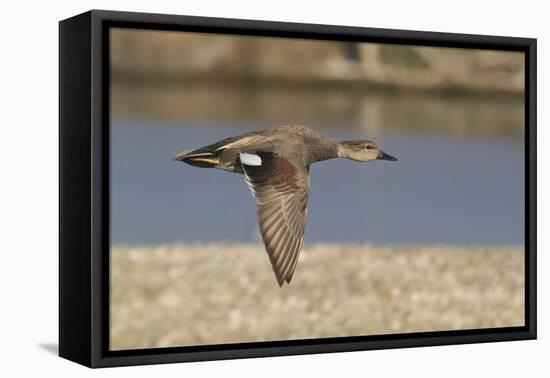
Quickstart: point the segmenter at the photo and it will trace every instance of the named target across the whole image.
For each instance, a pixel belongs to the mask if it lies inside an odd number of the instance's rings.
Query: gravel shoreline
[[[279,289],[262,245],[256,244],[216,244],[212,243],[145,246],[114,245],[111,250],[111,350],[293,339],[498,327],[521,326],[524,321],[524,249],[520,246],[484,247],[432,246],[384,246],[329,244],[306,245],[302,252],[292,283]]]

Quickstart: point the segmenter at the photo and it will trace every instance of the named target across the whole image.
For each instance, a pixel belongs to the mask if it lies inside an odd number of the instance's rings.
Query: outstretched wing
[[[253,152],[241,152],[239,155],[247,183],[256,199],[260,231],[276,277],[280,286],[285,282],[290,283],[295,269],[303,242],[307,211],[307,204],[309,189],[309,173],[307,168],[291,162],[272,152],[260,151]]]

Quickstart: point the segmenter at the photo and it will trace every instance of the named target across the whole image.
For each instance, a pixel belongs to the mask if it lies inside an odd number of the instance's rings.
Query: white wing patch
[[[260,166],[262,165],[262,161],[259,155],[249,153],[241,152],[240,154],[239,152],[240,159],[243,165],[244,164],[250,166]]]

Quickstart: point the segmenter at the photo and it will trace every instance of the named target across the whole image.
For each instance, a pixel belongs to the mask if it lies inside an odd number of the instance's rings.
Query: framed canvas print
[[[102,11],[94,10],[60,22],[60,298],[59,355],[90,367],[99,367],[529,339],[536,338],[536,119],[536,39]]]

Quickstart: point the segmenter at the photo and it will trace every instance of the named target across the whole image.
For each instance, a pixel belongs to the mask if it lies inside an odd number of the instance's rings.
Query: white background
[[[199,0],[175,1],[98,1],[66,2],[5,2],[2,10],[0,90],[2,95],[0,119],[0,207],[2,259],[0,265],[0,371],[2,376],[32,376],[37,374],[78,377],[83,376],[226,376],[253,377],[306,375],[311,376],[387,376],[452,377],[481,376],[518,377],[524,375],[534,377],[549,376],[550,332],[547,321],[549,301],[546,297],[550,272],[545,254],[549,246],[547,213],[549,209],[548,193],[549,185],[548,165],[550,157],[548,122],[549,90],[549,14],[544,1],[406,1],[317,1],[279,0],[247,2],[238,0],[224,1]],[[57,336],[58,156],[58,21],[93,8],[239,18],[421,30],[534,37],[538,38],[538,115],[539,271],[539,341],[513,342],[301,356],[90,370],[55,356]]]

